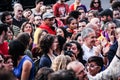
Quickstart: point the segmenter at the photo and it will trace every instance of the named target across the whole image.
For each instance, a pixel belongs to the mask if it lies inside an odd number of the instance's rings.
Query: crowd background
[[[104,9],[102,5],[101,0],[91,0],[88,8],[80,0],[76,0],[71,4],[69,5],[65,3],[65,0],[59,0],[55,3],[50,5],[43,5],[45,4],[44,0],[35,0],[35,7],[30,9],[31,8],[24,9],[22,5],[16,2],[13,7],[13,12],[6,11],[1,14],[0,33],[0,80],[119,80],[120,78],[120,21],[120,0],[109,0],[110,8]]]

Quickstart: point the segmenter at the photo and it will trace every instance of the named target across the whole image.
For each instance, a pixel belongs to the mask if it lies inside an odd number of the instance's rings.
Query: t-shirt
[[[3,44],[0,44],[0,52],[4,55],[8,55],[8,42],[4,41]]]

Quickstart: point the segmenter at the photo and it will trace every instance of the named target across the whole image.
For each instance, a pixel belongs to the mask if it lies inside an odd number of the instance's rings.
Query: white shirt
[[[82,48],[84,52],[83,58],[86,62],[87,61],[89,57],[94,56],[95,56],[95,50],[98,48],[94,46],[93,45],[92,49],[91,49],[84,44],[83,43]]]

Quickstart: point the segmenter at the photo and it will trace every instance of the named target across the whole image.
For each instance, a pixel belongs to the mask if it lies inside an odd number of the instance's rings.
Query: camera
[[[72,53],[73,55],[73,51],[67,50],[68,51],[64,51],[64,55],[67,55],[71,57],[73,56]]]

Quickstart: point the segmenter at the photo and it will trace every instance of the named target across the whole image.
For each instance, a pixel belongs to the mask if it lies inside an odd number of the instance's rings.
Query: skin
[[[63,33],[62,29],[58,28],[56,32],[58,33],[56,34],[61,36],[64,37],[64,31]]]

